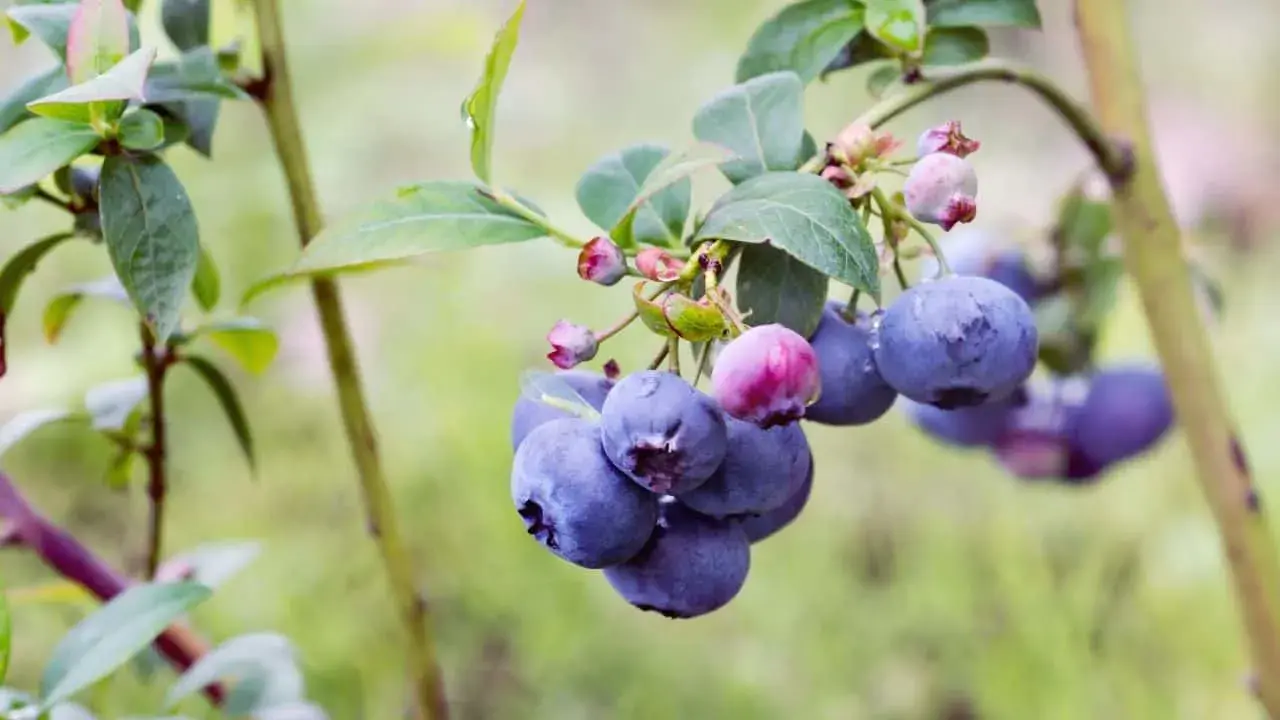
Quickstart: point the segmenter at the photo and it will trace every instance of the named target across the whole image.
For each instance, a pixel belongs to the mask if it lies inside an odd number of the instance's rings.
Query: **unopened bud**
[[[593,239],[581,249],[578,259],[578,274],[583,279],[606,286],[614,285],[625,276],[627,269],[626,260],[622,251],[610,238],[602,236]]]
[[[560,369],[570,369],[583,362],[591,360],[597,353],[598,343],[592,331],[585,326],[571,323],[560,319],[546,336],[553,349],[547,356]]]
[[[848,126],[841,131],[832,144],[831,153],[841,161],[855,166],[867,159],[887,156],[900,147],[901,142],[886,132],[877,132],[866,124],[856,123]]]
[[[683,264],[662,248],[650,247],[639,252],[636,258],[636,267],[643,276],[651,280],[665,282],[677,279],[683,269]]]
[[[918,153],[922,157],[935,153],[946,153],[962,158],[977,151],[980,147],[981,143],[965,136],[961,130],[961,125],[959,121],[949,121],[938,126],[926,130],[918,139]]]

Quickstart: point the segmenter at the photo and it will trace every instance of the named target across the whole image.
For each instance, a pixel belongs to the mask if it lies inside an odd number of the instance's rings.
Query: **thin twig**
[[[142,360],[147,381],[149,402],[149,424],[151,431],[151,440],[144,450],[144,455],[148,463],[149,479],[147,489],[150,511],[146,551],[145,577],[153,580],[161,562],[165,508],[167,492],[167,460],[166,421],[163,389],[167,370],[171,364],[170,355],[166,349],[157,350],[154,336],[145,323],[141,326]]]

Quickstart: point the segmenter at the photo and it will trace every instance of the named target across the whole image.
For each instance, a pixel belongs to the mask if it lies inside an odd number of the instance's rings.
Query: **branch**
[[[1256,671],[1258,695],[1269,716],[1280,719],[1280,569],[1272,536],[1225,399],[1208,338],[1194,295],[1189,266],[1181,250],[1180,232],[1162,188],[1153,154],[1141,79],[1129,28],[1127,3],[1110,0],[1077,0],[1075,11],[1093,98],[1103,129],[1128,140],[1133,150],[1133,175],[1125,181],[1113,183],[1115,216],[1124,244],[1125,263],[1137,285],[1155,345],[1167,376],[1176,413],[1187,437],[1202,489],[1217,522]]]
[[[144,450],[149,469],[148,496],[150,503],[150,516],[146,554],[145,577],[154,579],[161,560],[165,503],[167,492],[167,472],[166,423],[163,387],[168,368],[172,365],[173,354],[165,348],[157,352],[154,336],[144,323],[141,329],[142,359],[147,379],[150,411],[151,442]]]
[[[448,712],[437,662],[427,608],[415,584],[413,563],[397,524],[392,496],[384,476],[377,447],[376,433],[364,396],[351,337],[345,322],[340,293],[332,278],[314,278],[312,288],[334,378],[343,421],[357,470],[369,531],[377,545],[408,640],[408,659],[418,714],[425,720],[445,720]],[[264,78],[257,96],[264,111],[287,182],[300,243],[305,247],[321,230],[322,220],[293,95],[279,7],[276,0],[253,0],[263,55]]]
[[[103,601],[109,601],[129,586],[129,580],[109,567],[71,535],[46,519],[30,506],[7,475],[0,473],[0,518],[4,519],[6,544],[28,548],[60,575],[74,582]],[[156,650],[178,671],[185,671],[209,651],[208,645],[188,627],[180,623],[174,623],[158,637],[155,643]],[[225,689],[219,684],[211,684],[202,690],[214,705],[221,705]]]

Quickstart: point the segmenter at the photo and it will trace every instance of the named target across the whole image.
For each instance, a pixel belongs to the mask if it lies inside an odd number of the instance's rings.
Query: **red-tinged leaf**
[[[73,84],[82,83],[104,73],[126,56],[130,49],[130,36],[127,10],[121,0],[81,0],[70,26],[67,37],[67,57],[66,62],[69,78]]]

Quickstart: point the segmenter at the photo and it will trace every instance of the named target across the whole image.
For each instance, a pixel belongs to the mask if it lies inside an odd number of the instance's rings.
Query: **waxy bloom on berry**
[[[938,126],[928,129],[919,137],[917,147],[919,155],[923,157],[935,153],[946,153],[963,158],[977,151],[982,143],[967,137],[962,133],[960,121],[949,121]]]
[[[944,153],[933,153],[922,158],[914,165],[904,185],[903,190],[907,210],[918,220],[939,225],[945,230],[949,230],[957,224],[971,222],[976,216],[977,176],[969,161],[955,155]]]
[[[821,384],[817,357],[813,349],[803,337],[779,323],[752,328],[727,345],[718,355],[712,375],[713,396],[730,416],[767,428],[795,421],[804,415],[806,407],[818,398]]]
[[[589,241],[581,250],[578,259],[578,274],[583,279],[606,286],[614,285],[625,276],[627,269],[626,260],[622,251],[610,238],[601,236]]]
[[[554,349],[546,356],[560,369],[570,369],[581,363],[592,359],[597,353],[598,343],[592,331],[585,326],[573,324],[565,320],[559,320],[547,335],[547,339]]]

